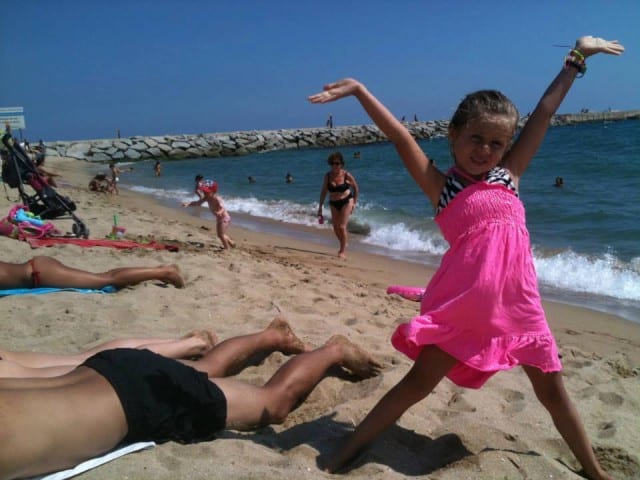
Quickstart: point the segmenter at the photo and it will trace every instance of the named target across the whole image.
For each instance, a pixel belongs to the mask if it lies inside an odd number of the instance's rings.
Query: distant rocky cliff
[[[46,142],[47,155],[70,157],[93,162],[132,161],[151,159],[176,159],[206,157],[237,156],[260,152],[307,148],[328,148],[384,142],[388,140],[375,125],[364,125],[326,128],[231,132],[190,135],[140,136],[125,138],[79,141]],[[621,112],[607,112],[558,115],[553,118],[552,125],[561,125],[584,122],[603,121],[611,121],[640,118],[640,110]],[[407,129],[418,139],[436,138],[447,134],[448,121],[406,122]]]

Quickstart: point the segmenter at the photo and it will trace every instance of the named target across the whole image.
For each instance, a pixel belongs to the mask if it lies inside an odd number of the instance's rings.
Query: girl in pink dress
[[[556,343],[546,321],[538,289],[523,205],[518,197],[519,181],[546,134],[551,119],[577,76],[586,72],[585,58],[597,53],[620,55],[624,49],[618,42],[588,36],[579,38],[565,60],[563,68],[547,89],[516,140],[512,141],[520,117],[512,101],[497,91],[485,90],[466,95],[449,124],[449,138],[454,167],[444,174],[432,164],[407,129],[359,81],[346,79],[326,85],[321,93],[308,97],[312,103],[324,103],[354,95],[372,119],[394,144],[408,171],[429,199],[436,210],[435,219],[450,247],[426,289],[421,302],[420,315],[398,327],[392,337],[393,346],[416,361],[407,375],[383,397],[325,466],[328,471],[336,471],[414,404],[426,397],[445,376],[462,387],[479,388],[496,372],[522,365],[531,382],[537,397],[549,412],[556,427],[591,479],[611,479],[599,464],[578,414],[564,387]]]

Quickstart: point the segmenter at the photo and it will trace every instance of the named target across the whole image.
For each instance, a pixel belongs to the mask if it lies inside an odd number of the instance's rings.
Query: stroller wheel
[[[77,237],[81,237],[87,239],[89,236],[89,231],[83,223],[74,223],[72,227],[73,234]]]

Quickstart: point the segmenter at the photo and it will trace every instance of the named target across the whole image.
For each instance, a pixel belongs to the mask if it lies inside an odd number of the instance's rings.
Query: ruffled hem
[[[507,370],[519,365],[531,365],[545,372],[561,371],[562,367],[558,354],[556,342],[550,331],[513,335],[504,335],[486,338],[476,331],[463,331],[447,325],[432,323],[427,315],[414,318],[411,322],[400,325],[392,335],[392,343],[395,348],[412,359],[416,359],[425,345],[435,345],[460,361],[446,376],[459,386],[470,388],[479,388],[494,374],[502,370]]]

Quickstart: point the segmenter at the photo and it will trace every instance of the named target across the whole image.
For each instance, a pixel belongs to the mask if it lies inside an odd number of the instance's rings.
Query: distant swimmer
[[[285,177],[285,182],[288,183],[293,183],[294,180],[292,175],[288,172]]]
[[[563,187],[564,183],[563,178],[561,177],[556,177],[555,180],[554,186],[559,188]]]

